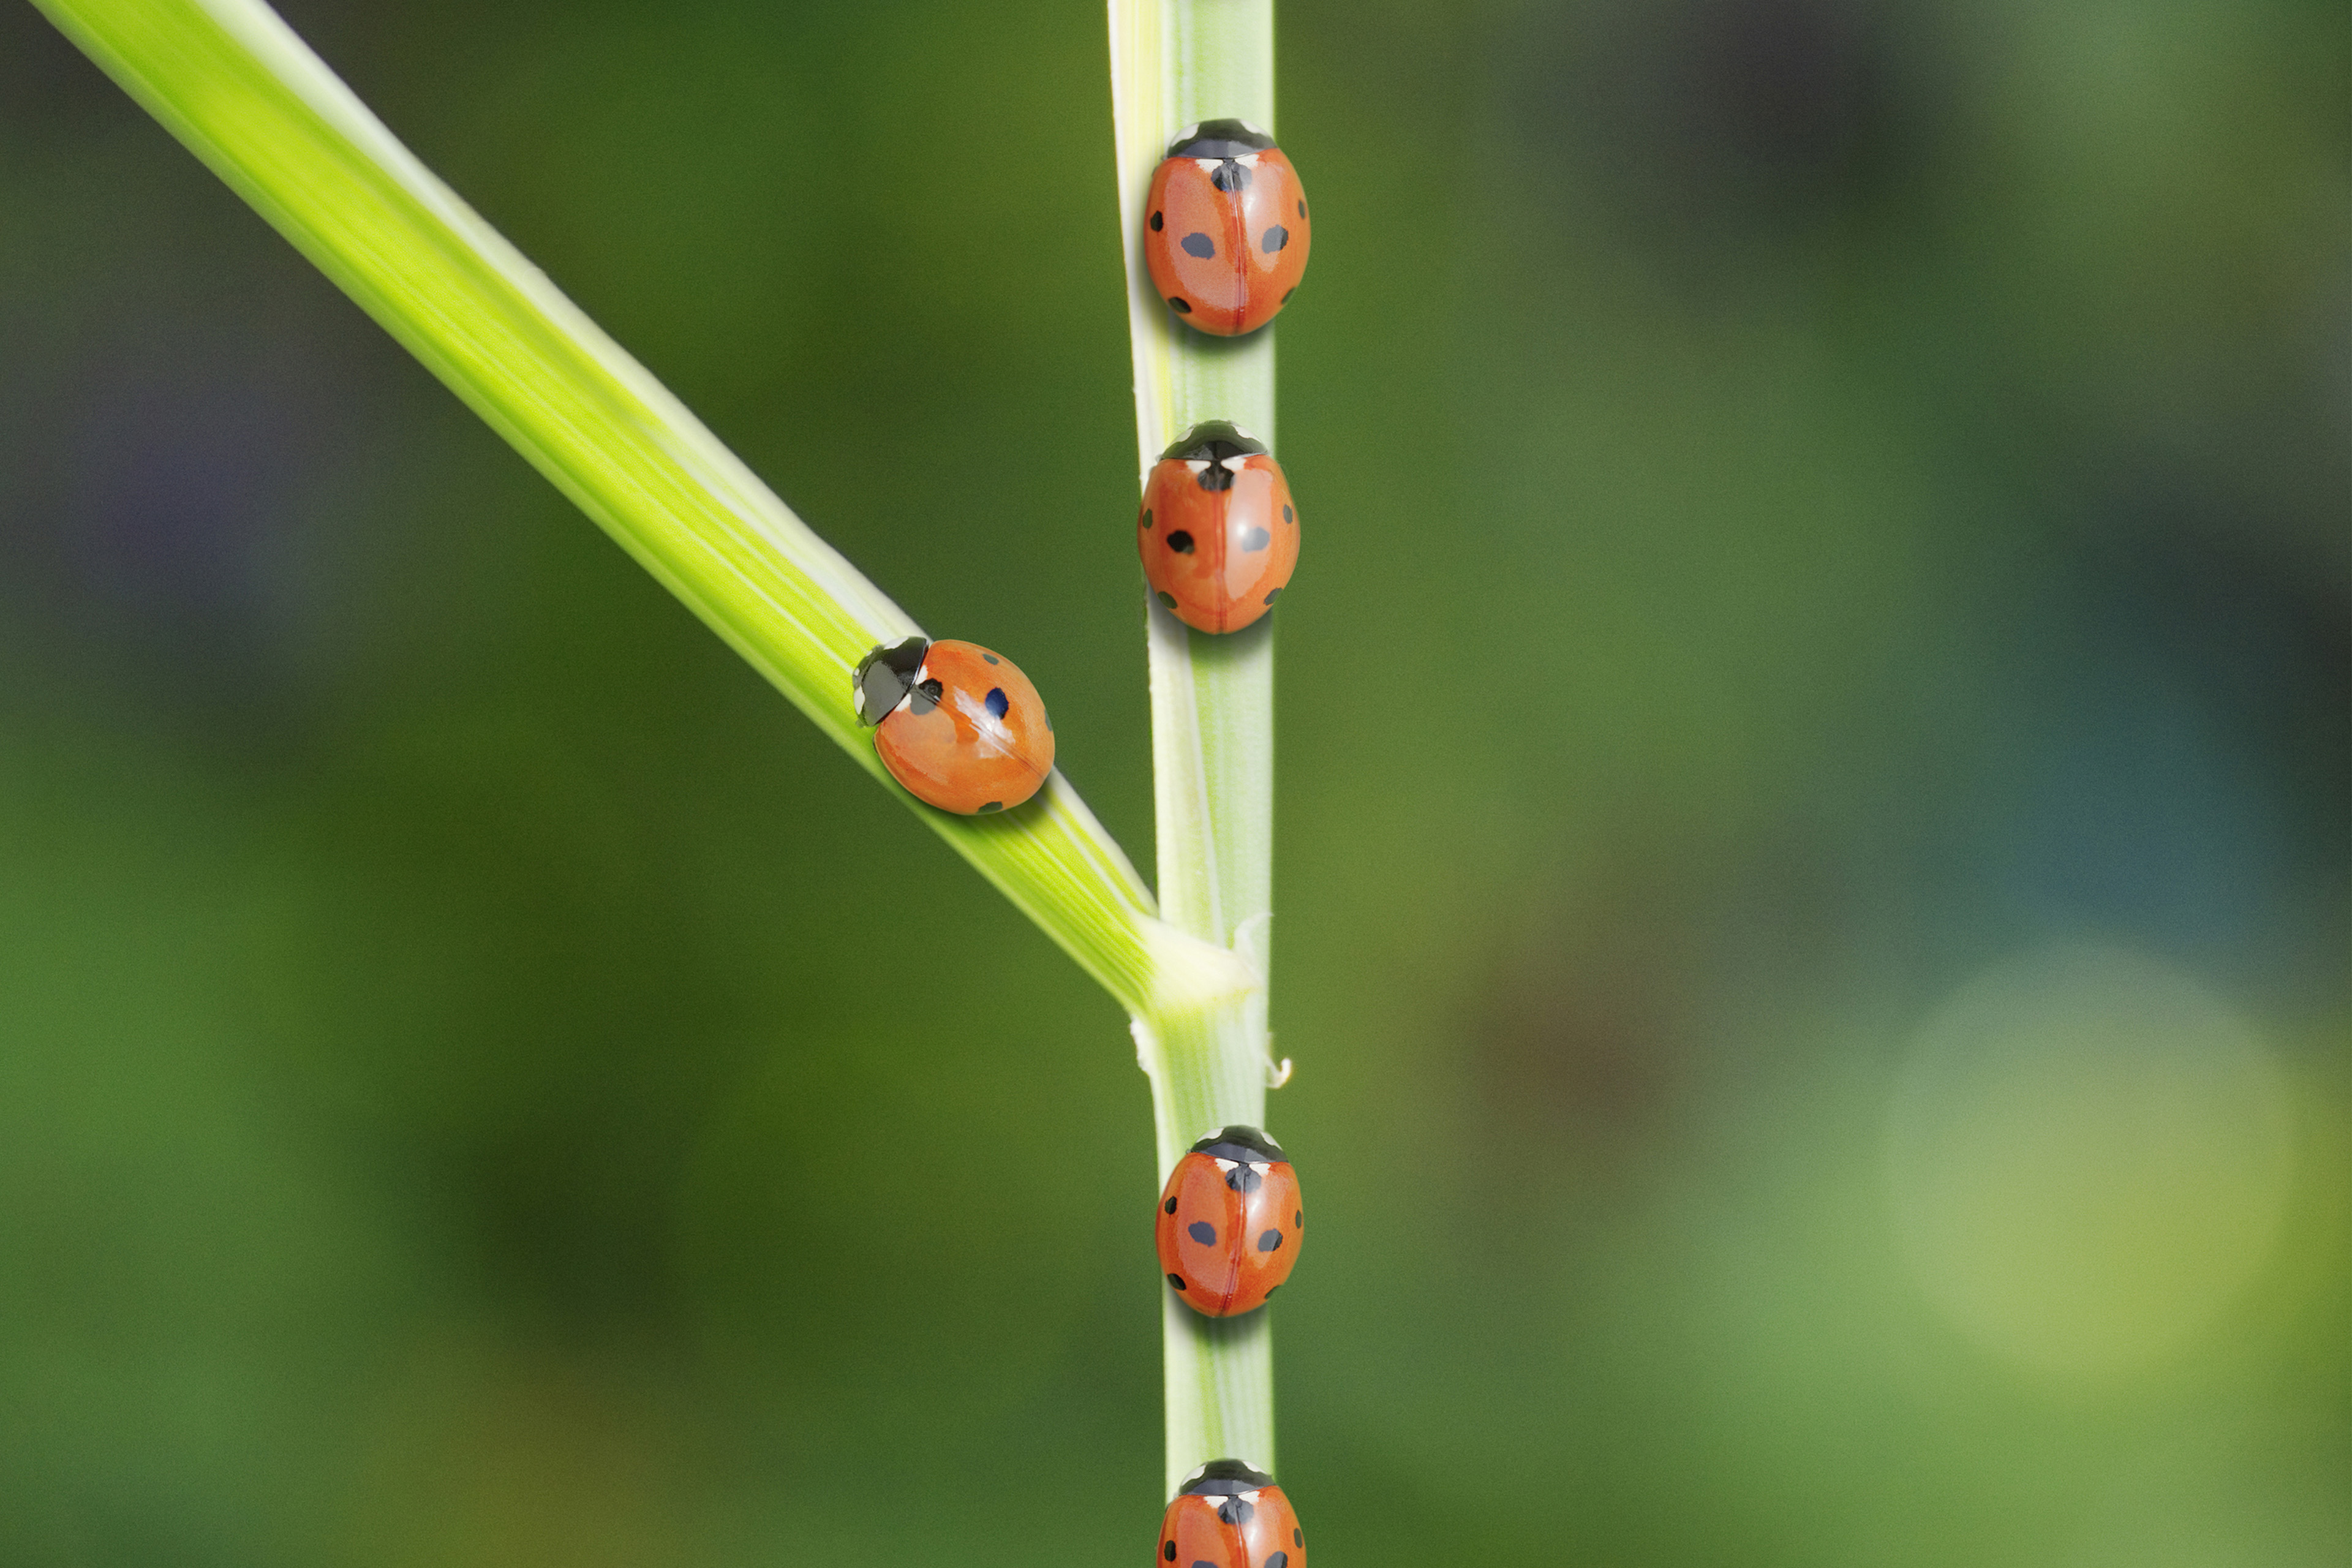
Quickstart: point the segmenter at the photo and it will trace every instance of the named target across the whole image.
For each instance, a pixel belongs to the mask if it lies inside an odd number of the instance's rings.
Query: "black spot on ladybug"
[[[1241,542],[1245,552],[1260,551],[1265,548],[1270,542],[1270,534],[1263,529],[1253,527],[1244,532]]]
[[[1009,712],[1009,700],[1002,688],[991,688],[984,700],[984,706],[992,716],[1000,720],[1004,719]]]
[[[1303,218],[1307,216],[1307,206],[1302,198],[1297,205],[1297,210],[1299,216]]]
[[[1294,1212],[1294,1227],[1303,1229],[1303,1210]]]
[[[1171,1273],[1166,1277],[1170,1285],[1181,1292],[1186,1288],[1185,1282],[1180,1274]]]
[[[1002,661],[995,656],[991,654],[983,653],[983,660],[990,665],[997,665]]]
[[[1257,1249],[1262,1252],[1271,1252],[1277,1249],[1282,1244],[1283,1238],[1278,1228],[1269,1228],[1262,1233],[1257,1241]]]
[[[1221,1522],[1230,1525],[1246,1524],[1255,1515],[1255,1506],[1244,1499],[1234,1496],[1217,1506],[1217,1516]]]
[[[1233,193],[1245,189],[1251,179],[1251,170],[1231,159],[1221,162],[1211,174],[1212,185],[1221,192]]]
[[[1164,226],[1164,216],[1162,212],[1155,211],[1150,215],[1150,226],[1154,232],[1160,231]],[[1172,1559],[1173,1550],[1171,1542],[1170,1553]]]
[[[1286,227],[1277,225],[1265,231],[1262,240],[1262,249],[1270,255],[1286,247],[1289,237]]]
[[[1295,285],[1292,289],[1286,289],[1278,304],[1286,304],[1287,300],[1295,293]]]
[[[1171,1539],[1163,1544],[1163,1556],[1165,1560],[1171,1562],[1175,1559],[1177,1552],[1175,1542]]]
[[[1173,595],[1164,591],[1156,592],[1155,596],[1164,608],[1172,610],[1176,607],[1177,602]]]
[[[1214,1226],[1206,1222],[1194,1222],[1188,1226],[1188,1235],[1196,1242],[1204,1246],[1212,1246],[1217,1241]]]
[[[1151,510],[1146,509],[1142,516],[1140,526],[1143,530],[1148,531],[1153,526],[1154,515]]]
[[[1164,1203],[1163,1209],[1166,1214],[1173,1215],[1178,1209],[1178,1199],[1171,1195]]]
[[[1191,314],[1192,307],[1186,300],[1180,297],[1171,297],[1169,300],[1170,306],[1180,314]]]
[[[1294,1527],[1293,1535],[1294,1546],[1303,1547],[1303,1531],[1297,1527]]]
[[[1263,1184],[1263,1178],[1256,1166],[1247,1163],[1238,1163],[1225,1175],[1226,1184],[1231,1190],[1244,1194],[1256,1192]]]
[[[1181,242],[1181,248],[1189,255],[1204,259],[1213,258],[1216,253],[1213,240],[1204,233],[1196,232],[1185,237]]]
[[[990,801],[981,805],[974,815],[984,815],[1001,812],[1003,808],[1003,803],[999,801]]]
[[[1265,1560],[1265,1568],[1287,1568],[1287,1552],[1280,1551],[1276,1551]]]
[[[1284,521],[1287,523],[1295,522],[1295,515],[1293,508],[1289,505],[1286,504],[1283,510]]]
[[[1279,1284],[1268,1289],[1265,1294],[1269,1298],[1282,1288]]]
[[[1273,605],[1284,590],[1278,587],[1267,593],[1263,603],[1268,605]]]
[[[1191,554],[1194,548],[1194,542],[1189,531],[1180,530],[1172,531],[1166,538],[1166,546],[1176,552]]]

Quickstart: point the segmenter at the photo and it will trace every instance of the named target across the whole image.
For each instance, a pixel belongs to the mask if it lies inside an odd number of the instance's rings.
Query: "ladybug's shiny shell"
[[[1189,1477],[1163,1517],[1159,1561],[1182,1568],[1306,1568],[1303,1531],[1284,1491],[1267,1476],[1234,1459],[1219,1459],[1201,1468]]]
[[[915,796],[940,809],[962,815],[992,814],[1017,807],[1037,791],[1052,770],[1055,742],[1043,703],[1029,679],[1003,657],[968,642],[916,638],[871,651],[856,668],[855,689],[861,722],[876,727],[876,752],[890,773]]]
[[[1218,119],[1190,127],[1177,137],[1151,178],[1145,217],[1145,257],[1155,289],[1182,321],[1202,331],[1225,337],[1254,331],[1276,316],[1301,279],[1312,234],[1306,200],[1296,171],[1267,133],[1244,121]]]
[[[1149,584],[1160,603],[1190,626],[1214,634],[1240,630],[1265,616],[1292,577],[1299,550],[1298,517],[1283,471],[1263,445],[1226,423],[1201,424],[1165,452],[1148,476],[1139,522],[1139,547]]]
[[[1162,1273],[1189,1306],[1209,1317],[1233,1316],[1254,1310],[1287,1279],[1303,1237],[1303,1211],[1296,1173],[1278,1146],[1255,1128],[1232,1125],[1202,1140],[1178,1163],[1162,1193],[1155,1237]]]

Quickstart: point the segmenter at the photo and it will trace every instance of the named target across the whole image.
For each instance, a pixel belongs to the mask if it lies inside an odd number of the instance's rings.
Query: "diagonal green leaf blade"
[[[34,0],[62,31],[824,731],[1013,900],[1133,1014],[1246,990],[1250,975],[1224,952],[1160,924],[1150,890],[1075,791],[1057,773],[1030,805],[1001,818],[966,819],[923,806],[888,780],[852,709],[851,671],[872,646],[919,633],[915,622],[815,534],[660,384],[422,164],[261,0]]]

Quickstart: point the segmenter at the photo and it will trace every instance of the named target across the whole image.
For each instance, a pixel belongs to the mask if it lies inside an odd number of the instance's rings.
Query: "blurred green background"
[[[1281,1469],[1326,1564],[1914,1564],[2212,1568],[2341,1563],[2352,1551],[2352,1065],[2346,1049],[2352,26],[2319,0],[1590,0],[1568,5],[1287,0],[1280,132],[1318,201],[1317,259],[1281,328],[1283,455],[1309,537],[1282,614],[1276,1040],[1298,1075],[1272,1102],[1318,1222],[1277,1326]],[[1118,1010],[20,4],[0,4],[0,1561],[14,1565],[1139,1563],[1161,1505],[1149,1100]],[[1100,8],[1091,5],[289,1],[286,15],[390,124],[927,626],[1013,652],[1053,705],[1066,771],[1148,871],[1150,828],[1133,448]]]

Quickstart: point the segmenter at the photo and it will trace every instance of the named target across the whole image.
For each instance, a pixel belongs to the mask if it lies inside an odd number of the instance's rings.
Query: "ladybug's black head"
[[[1249,121],[1237,119],[1221,119],[1202,121],[1183,129],[1171,143],[1165,155],[1170,158],[1229,159],[1276,148],[1276,143],[1267,132]]]
[[[1230,489],[1245,457],[1266,454],[1265,446],[1225,421],[1212,421],[1200,424],[1162,453],[1161,460],[1181,460],[1192,465],[1199,483],[1205,489],[1218,490]]]
[[[1225,1127],[1195,1143],[1191,1152],[1208,1154],[1213,1158],[1255,1163],[1277,1162],[1287,1163],[1286,1156],[1276,1143],[1259,1129],[1244,1125],[1234,1125]]]
[[[1207,459],[1214,462],[1233,456],[1265,455],[1269,448],[1225,420],[1199,423],[1186,435],[1164,450],[1160,459]]]
[[[1231,1496],[1265,1489],[1275,1485],[1271,1477],[1236,1459],[1222,1458],[1203,1465],[1191,1474],[1180,1488],[1179,1496]]]
[[[869,727],[880,723],[913,689],[929,646],[928,639],[916,636],[893,646],[877,646],[858,664],[854,679],[854,691],[860,722]]]

